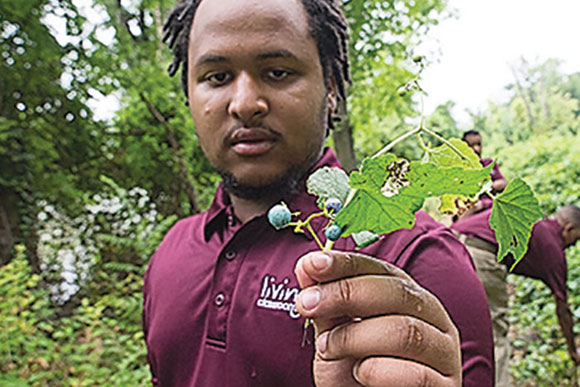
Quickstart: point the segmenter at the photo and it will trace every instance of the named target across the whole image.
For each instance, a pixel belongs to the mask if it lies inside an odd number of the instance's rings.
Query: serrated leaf
[[[452,138],[447,140],[460,151],[466,158],[461,158],[458,154],[445,144],[433,149],[432,151],[428,153],[428,161],[440,167],[460,167],[466,169],[477,169],[481,168],[479,157],[465,141],[457,138]]]
[[[543,215],[538,202],[531,188],[521,178],[517,178],[509,182],[505,190],[494,199],[490,221],[490,226],[494,230],[497,241],[499,245],[498,258],[499,262],[509,253],[513,254],[514,262],[512,269],[523,257],[527,249],[529,240],[533,226]]]
[[[349,178],[345,171],[336,167],[323,167],[318,169],[312,174],[309,177],[306,183],[308,193],[317,196],[319,207],[327,198],[334,197],[344,203],[351,189],[349,185]]]
[[[388,233],[400,229],[406,229],[413,227],[415,219],[415,212],[421,208],[422,201],[416,200],[407,200],[410,198],[399,195],[387,197],[378,192],[374,192],[363,190],[358,190],[351,201],[337,215],[335,221],[343,230],[342,236],[345,237],[364,231],[369,231],[377,234]]]
[[[440,212],[446,214],[453,214],[457,213],[456,200],[464,200],[475,195],[480,192],[488,180],[493,165],[483,168],[479,165],[478,169],[448,168],[441,168],[431,163],[422,164],[418,163],[411,163],[411,167],[407,177],[414,189],[424,189],[423,195],[429,196],[441,197]]]
[[[355,189],[364,189],[372,191],[380,191],[389,173],[386,168],[392,163],[398,159],[395,155],[389,153],[378,157],[364,160],[361,168],[361,172],[351,172],[349,185]]]
[[[342,210],[337,216],[335,220],[343,229],[343,237],[363,231],[370,231],[377,234],[388,233],[399,229],[410,228],[414,225],[415,214],[422,206],[424,201],[427,197],[440,196],[447,194],[473,195],[480,191],[482,185],[489,179],[490,167],[477,170],[457,168],[441,168],[431,163],[423,164],[416,162],[412,162],[405,176],[408,185],[401,187],[397,195],[386,197],[381,192],[382,185],[387,177],[386,167],[397,158],[391,157],[371,163],[365,163],[355,182],[351,179],[351,186],[358,189],[353,198]]]
[[[401,189],[401,193],[424,197],[441,196],[446,194],[465,195],[471,196],[479,192],[481,188],[490,177],[489,176],[493,165],[478,170],[458,168],[442,168],[430,163],[423,164],[418,162],[412,162],[409,170],[406,176],[410,185]]]

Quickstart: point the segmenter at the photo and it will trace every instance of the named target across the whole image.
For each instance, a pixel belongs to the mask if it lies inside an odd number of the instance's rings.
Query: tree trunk
[[[340,101],[338,108],[338,113],[341,118],[341,121],[336,123],[333,135],[334,147],[338,158],[342,166],[346,171],[351,172],[357,168],[357,162],[354,149],[353,132],[353,127],[347,115],[346,102]]]
[[[8,263],[12,257],[12,254],[15,240],[18,234],[18,213],[16,203],[14,196],[10,191],[0,189],[0,266]]]

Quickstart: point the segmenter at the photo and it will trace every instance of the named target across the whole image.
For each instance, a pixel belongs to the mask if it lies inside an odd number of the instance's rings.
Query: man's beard
[[[236,179],[229,171],[219,170],[216,172],[222,177],[223,186],[226,193],[233,195],[242,199],[255,201],[262,200],[266,198],[288,202],[295,196],[299,194],[303,189],[305,175],[317,161],[320,156],[319,152],[311,156],[301,165],[291,165],[285,172],[272,182],[264,185],[256,186],[245,184]]]

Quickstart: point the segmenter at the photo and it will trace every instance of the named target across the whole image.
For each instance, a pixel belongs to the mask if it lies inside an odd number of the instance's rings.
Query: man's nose
[[[242,72],[235,78],[233,86],[233,92],[227,108],[229,114],[246,125],[250,125],[255,124],[268,113],[269,108],[268,103],[264,95],[260,86],[259,81],[256,80],[249,74]]]

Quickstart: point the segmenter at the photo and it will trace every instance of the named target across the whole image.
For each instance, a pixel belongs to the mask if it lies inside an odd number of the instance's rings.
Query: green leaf
[[[427,153],[427,160],[441,167],[460,167],[466,169],[481,169],[481,164],[478,155],[468,145],[465,141],[457,138],[452,138],[447,140],[458,149],[466,158],[461,157],[448,146],[444,144]],[[441,204],[438,210],[443,214],[447,214],[452,215],[458,212],[456,204],[457,200],[464,201],[469,197],[465,195],[460,195],[446,194],[441,196]]]
[[[380,191],[385,182],[385,181],[389,174],[387,167],[395,161],[397,160],[397,156],[388,153],[379,157],[367,159],[363,160],[361,172],[351,172],[349,185],[355,189],[364,189],[372,191]]]
[[[498,260],[500,262],[509,252],[514,256],[514,262],[511,269],[522,259],[527,249],[529,240],[533,226],[543,215],[538,202],[533,192],[526,182],[519,177],[509,182],[509,183],[504,191],[494,199],[490,221],[490,226],[495,232],[496,239],[499,245]]]
[[[416,200],[409,200],[401,195],[397,195],[390,197],[385,196],[379,192],[372,192],[364,190],[358,190],[351,201],[338,214],[335,221],[343,230],[342,236],[345,237],[364,231],[369,231],[377,234],[388,233],[400,229],[410,229],[414,224],[416,211],[421,208],[422,201]]]
[[[371,232],[367,231],[362,231],[362,232],[354,234],[352,236],[357,246],[357,249],[360,249],[366,247],[380,239],[380,236]]]
[[[331,197],[334,197],[338,199],[344,204],[350,191],[351,190],[348,183],[349,179],[347,174],[342,169],[335,167],[323,167],[318,169],[312,174],[309,177],[306,184],[308,193],[319,197],[318,204],[321,208],[323,201]]]
[[[481,169],[481,164],[478,155],[471,149],[465,141],[457,138],[452,138],[447,140],[460,151],[466,158],[462,158],[448,146],[444,144],[434,149],[428,153],[428,161],[440,167],[461,167],[465,169]]]
[[[482,186],[489,178],[489,174],[492,166],[478,170],[458,168],[441,168],[431,163],[423,164],[416,162],[411,163],[408,170],[404,175],[394,177],[401,186],[399,192],[387,197],[381,191],[385,182],[393,178],[389,172],[389,167],[397,158],[393,155],[388,154],[378,158],[365,161],[360,173],[352,172],[350,185],[357,190],[352,199],[337,216],[335,220],[343,229],[343,236],[347,236],[364,231],[368,231],[378,234],[387,233],[400,229],[410,228],[414,225],[415,213],[422,207],[424,200],[428,197],[441,196],[446,194],[465,195],[473,195],[479,192]]]

